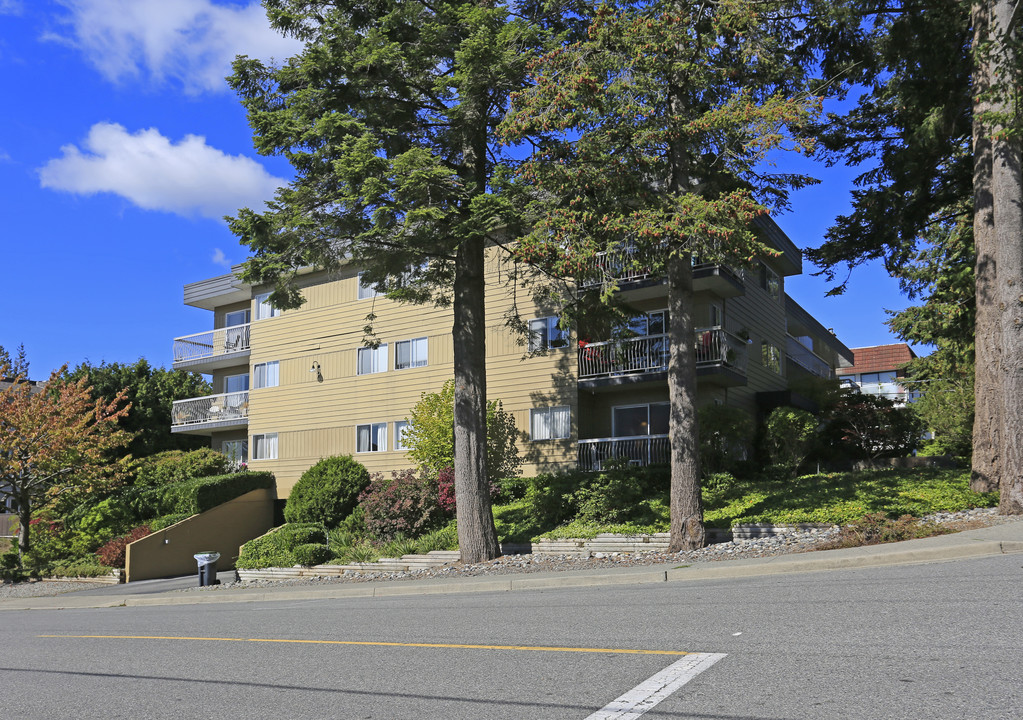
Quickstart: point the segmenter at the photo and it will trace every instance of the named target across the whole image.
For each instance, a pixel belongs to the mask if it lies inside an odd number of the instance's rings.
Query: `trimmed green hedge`
[[[289,567],[298,564],[293,552],[299,545],[314,544],[326,545],[327,537],[321,525],[310,523],[292,523],[283,525],[262,536],[249,541],[242,546],[236,567],[240,569],[255,569],[269,567]]]
[[[204,512],[256,489],[274,487],[274,475],[268,472],[242,472],[226,475],[203,477],[183,482],[171,483],[151,490],[151,501],[157,516],[186,514],[190,515]]]

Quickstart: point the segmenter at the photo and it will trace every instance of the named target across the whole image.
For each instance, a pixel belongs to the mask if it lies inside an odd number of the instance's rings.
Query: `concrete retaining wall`
[[[273,525],[273,495],[270,489],[257,489],[203,513],[191,517],[127,545],[126,576],[128,582],[147,579],[184,575],[197,573],[197,564],[193,555],[202,551],[217,551],[222,555],[217,564],[218,571],[234,568],[240,545],[268,531]]]

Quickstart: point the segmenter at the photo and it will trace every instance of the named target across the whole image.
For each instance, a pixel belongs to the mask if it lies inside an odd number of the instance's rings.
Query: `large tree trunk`
[[[668,385],[670,405],[669,436],[671,460],[670,507],[670,552],[702,548],[705,540],[701,491],[696,408],[696,374],[692,315],[693,297],[693,276],[690,255],[672,256],[668,262],[668,292],[670,356],[668,370]]]
[[[496,558],[499,554],[499,546],[492,511],[486,461],[486,414],[484,238],[465,239],[459,246],[453,289],[453,331],[455,388],[454,411],[454,460],[457,526],[461,560],[469,564]]]
[[[1001,441],[999,476],[1000,498],[999,511],[1003,514],[1023,514],[1023,367],[1023,177],[1018,139],[1000,132],[992,135],[992,188],[995,237],[998,250],[998,280],[1001,341],[1001,425],[999,437]],[[999,110],[1015,119],[1016,89],[1013,50],[1008,35],[1015,0],[994,0],[991,21],[998,71],[993,79],[1007,95],[998,99]]]
[[[973,230],[976,255],[975,278],[976,300],[975,335],[975,406],[971,482],[971,489],[977,492],[986,492],[998,489],[1001,416],[1000,363],[1000,321],[997,305],[997,247],[991,183],[992,177],[992,140],[990,130],[980,116],[991,109],[990,100],[980,95],[990,87],[991,79],[990,61],[975,49],[973,76],[974,96],[973,104],[974,214]],[[972,6],[973,48],[980,48],[988,39],[989,23],[987,0],[977,0]]]

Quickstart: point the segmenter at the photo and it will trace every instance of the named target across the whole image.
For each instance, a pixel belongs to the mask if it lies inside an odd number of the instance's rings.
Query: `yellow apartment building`
[[[303,472],[324,456],[351,453],[372,472],[410,467],[402,442],[408,414],[423,392],[437,392],[453,374],[452,319],[451,309],[395,303],[361,282],[357,267],[333,272],[308,272],[299,279],[306,302],[300,309],[281,311],[267,303],[268,288],[246,285],[233,273],[185,285],[184,303],[211,311],[213,329],[174,339],[174,367],[211,375],[215,395],[174,402],[171,431],[208,436],[212,446],[257,470],[268,470],[276,475],[278,497],[285,498]],[[664,279],[637,272],[618,277],[621,297],[635,313],[625,338],[614,342],[558,329],[556,312],[536,305],[510,283],[507,262],[496,251],[488,256],[487,295],[487,397],[500,400],[517,422],[524,473],[578,466],[595,470],[609,457],[625,457],[637,465],[667,460],[667,290]],[[785,278],[801,273],[801,252],[772,221],[765,223],[769,243],[782,253],[739,272],[720,265],[694,264],[696,347],[699,403],[726,403],[756,413],[799,401],[790,388],[791,381],[807,376],[834,377],[835,368],[852,366],[851,351],[784,292]],[[508,327],[507,318],[513,302],[530,325],[528,339]],[[364,325],[371,311],[378,347],[365,347]],[[599,258],[606,273],[623,266],[620,257]]]

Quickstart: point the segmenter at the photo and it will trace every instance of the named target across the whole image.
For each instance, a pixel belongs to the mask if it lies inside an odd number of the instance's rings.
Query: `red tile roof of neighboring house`
[[[851,348],[854,355],[854,363],[852,367],[841,368],[835,369],[838,376],[896,370],[909,361],[917,357],[908,344],[900,343],[858,348]]]

